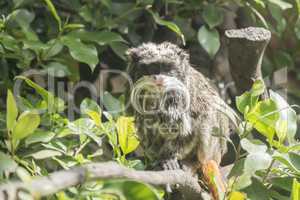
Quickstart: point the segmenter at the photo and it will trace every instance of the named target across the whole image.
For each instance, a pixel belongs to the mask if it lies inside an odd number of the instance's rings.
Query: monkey
[[[222,180],[219,168],[222,156],[226,151],[226,141],[220,135],[228,136],[230,132],[229,119],[222,113],[218,110],[218,106],[227,104],[220,97],[218,93],[207,78],[191,66],[188,53],[174,44],[167,42],[156,44],[150,42],[131,49],[126,52],[129,62],[127,70],[134,84],[129,96],[136,122],[137,132],[146,156],[156,165],[161,165],[164,170],[183,169],[187,169],[193,174],[200,173],[211,193],[212,197],[216,200],[220,199],[219,193],[225,191],[225,185]],[[215,179],[211,180],[213,174]]]

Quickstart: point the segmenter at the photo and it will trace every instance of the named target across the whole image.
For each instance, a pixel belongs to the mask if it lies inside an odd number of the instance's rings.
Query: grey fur
[[[228,119],[223,113],[219,112],[217,107],[225,104],[218,94],[203,75],[190,66],[188,54],[177,46],[167,42],[160,44],[147,43],[135,48],[130,49],[127,53],[130,61],[128,71],[132,78],[134,83],[138,83],[143,77],[147,77],[150,82],[158,78],[162,78],[164,84],[162,89],[162,93],[158,93],[160,102],[164,93],[169,86],[166,83],[171,81],[170,85],[177,83],[181,83],[187,92],[188,98],[184,97],[180,94],[174,94],[166,105],[164,110],[160,110],[155,113],[147,113],[135,112],[136,122],[139,136],[143,147],[147,156],[154,161],[161,162],[165,160],[172,160],[177,159],[194,170],[200,167],[203,162],[207,160],[214,160],[219,164],[222,156],[226,150],[226,142],[223,138],[214,136],[216,130],[223,135],[229,135],[229,123]],[[166,135],[159,131],[157,127],[161,127],[163,123],[168,126],[178,126],[177,131],[169,130]],[[132,101],[139,101],[133,96]]]

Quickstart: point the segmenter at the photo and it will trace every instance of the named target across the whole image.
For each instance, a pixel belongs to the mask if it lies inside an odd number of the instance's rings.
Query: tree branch
[[[19,181],[9,182],[0,186],[0,200],[7,200],[18,199],[18,193],[22,190],[28,190],[35,196],[45,196],[54,194],[64,189],[89,181],[100,179],[120,179],[124,178],[139,181],[150,184],[159,186],[168,184],[173,185],[179,185],[194,194],[201,198],[202,189],[198,183],[198,179],[181,170],[159,171],[138,171],[131,169],[125,167],[113,162],[109,162],[105,163],[93,163],[67,170],[55,172],[46,177],[38,177],[30,181],[24,182]]]
[[[266,47],[269,42],[271,35],[270,31],[266,29],[257,27],[247,27],[249,28],[226,30],[225,34],[228,40],[229,59],[230,65],[231,73],[236,85],[239,95],[252,87],[253,81],[258,79],[262,79],[261,69],[261,65],[263,57]]]

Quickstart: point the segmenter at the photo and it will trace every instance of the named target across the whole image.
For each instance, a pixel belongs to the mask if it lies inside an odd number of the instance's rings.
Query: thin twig
[[[275,162],[275,159],[273,159],[269,166],[265,175],[262,181],[263,185],[267,179],[268,176],[271,171],[272,168]]]

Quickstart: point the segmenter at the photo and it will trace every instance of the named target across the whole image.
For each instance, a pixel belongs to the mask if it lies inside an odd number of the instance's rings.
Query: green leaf
[[[300,183],[296,180],[298,179],[294,178],[293,183],[291,198],[291,200],[299,200],[300,198]]]
[[[125,54],[129,47],[125,44],[120,42],[114,42],[110,43],[110,45],[111,49],[115,52],[114,53],[124,60],[126,60]]]
[[[50,113],[61,112],[65,109],[63,100],[59,98],[56,98],[53,94],[49,92],[45,89],[40,86],[29,79],[23,76],[16,76],[15,78],[24,80],[29,86],[35,89],[38,94],[42,97],[45,102],[47,102],[48,109]]]
[[[26,146],[30,145],[31,144],[38,143],[42,142],[40,143],[46,143],[50,142],[53,137],[54,139],[55,133],[49,131],[37,130],[33,133],[33,134],[27,137],[25,141]]]
[[[277,93],[271,90],[270,91],[270,97],[275,103],[279,111],[280,125],[281,127],[285,122],[286,128],[281,134],[279,134],[278,129],[277,133],[280,135],[286,135],[289,143],[292,144],[293,144],[295,139],[294,138],[296,134],[297,130],[297,115],[295,111],[290,107],[286,100]]]
[[[276,134],[280,143],[283,143],[287,135],[288,123],[288,122],[284,120],[280,120],[280,118],[276,123],[275,128]]]
[[[26,77],[22,76],[17,76],[16,79],[21,79],[25,81],[27,85],[28,84],[31,87],[35,89],[38,94],[42,96],[41,97],[45,100],[47,100],[49,96],[50,95],[51,95],[48,91],[32,81]]]
[[[209,55],[212,59],[218,51],[220,47],[220,39],[218,31],[215,29],[209,29],[205,26],[203,26],[199,29],[198,34],[198,40],[201,45]]]
[[[274,136],[275,132],[275,127],[276,123],[279,118],[279,114],[275,111],[277,111],[277,107],[275,103],[275,102],[270,99],[269,99],[262,101],[258,102],[255,106],[246,116],[247,121],[249,121],[258,132],[267,137],[270,141],[271,142]]]
[[[299,41],[300,39],[300,17],[298,17],[296,22],[294,26],[294,31],[296,36]]]
[[[81,42],[80,39],[68,36],[64,36],[62,39],[63,44],[67,46],[71,55],[74,59],[87,64],[89,65],[92,71],[94,70],[99,61],[98,59],[98,55],[97,50],[94,45],[87,45]]]
[[[296,152],[300,150],[300,143],[295,143],[297,144],[291,145],[288,147],[288,151],[296,151]]]
[[[130,1],[124,2],[126,1],[122,1],[116,2],[117,1],[108,0],[112,3],[108,3],[112,5],[109,8],[110,13],[115,15],[119,15],[121,13],[125,13],[134,11],[136,7],[136,2]],[[131,16],[125,16],[123,19],[123,21],[125,21]],[[104,3],[104,1],[101,2]]]
[[[47,73],[48,74],[54,77],[61,77],[59,78],[65,77],[70,75],[72,73],[69,70],[68,66],[65,65],[61,63],[55,62],[52,62],[48,63],[48,64],[44,66],[45,70]]]
[[[234,189],[236,190],[240,190],[249,186],[249,184],[250,186],[252,182],[251,178],[251,174],[245,173],[244,172],[241,176],[237,177],[236,183],[234,185]]]
[[[274,186],[284,190],[290,192],[292,187],[293,182],[293,178],[291,177],[275,177],[270,180],[270,181],[272,184]]]
[[[63,46],[60,40],[58,39],[54,39],[49,41],[48,41],[42,52],[42,58],[45,60],[47,60],[61,52],[63,48]]]
[[[221,9],[217,7],[213,4],[209,4],[204,7],[204,10],[202,14],[203,18],[207,24],[208,24],[210,29],[211,29],[219,25],[223,22],[223,13]]]
[[[34,51],[36,55],[39,55],[40,53],[41,52],[47,48],[46,44],[43,43],[39,41],[27,40],[23,40],[23,49],[29,49]]]
[[[44,0],[46,3],[48,8],[53,16],[56,20],[58,24],[59,31],[63,30],[62,29],[62,23],[60,18],[59,15],[58,15],[56,10],[53,4],[52,4],[51,0]]]
[[[247,195],[247,200],[270,200],[270,192],[268,188],[259,180],[255,178],[252,178],[252,184],[246,188],[241,191],[245,192]]]
[[[299,171],[300,169],[300,155],[296,153],[291,152],[289,153],[288,153],[290,160],[294,167],[295,166]]]
[[[281,50],[277,51],[276,51],[274,56],[274,60],[277,67],[277,68],[281,69],[282,68],[294,68],[294,61],[291,55],[288,53],[284,51],[279,51]]]
[[[5,154],[4,153],[0,151],[0,164],[1,162],[0,169],[0,175],[4,172],[14,172],[16,169],[18,165],[16,163],[9,155]]]
[[[298,17],[296,22],[294,26],[294,31],[298,40],[300,40],[300,0],[295,0],[296,4]]]
[[[256,80],[253,84],[251,90],[249,91],[247,91],[240,96],[236,97],[236,104],[239,111],[244,114],[247,114],[246,111],[250,111],[256,104],[258,101],[258,97],[262,94],[264,93],[265,87],[264,82],[261,80]]]
[[[8,50],[13,51],[16,53],[20,51],[20,46],[19,48],[18,41],[16,39],[9,35],[5,33],[0,33],[0,43],[2,44],[4,48]]]
[[[249,6],[249,7],[251,10],[258,18],[262,24],[264,28],[269,29],[269,26],[264,17],[257,9],[256,10],[254,6]]]
[[[3,54],[4,54],[4,49],[0,43],[0,53]]]
[[[285,10],[293,7],[293,5],[285,1],[281,0],[266,0],[269,2],[274,4],[278,6],[283,10]]]
[[[300,15],[300,0],[295,0],[297,9],[298,19]]]
[[[270,12],[270,13],[272,16],[276,21],[276,32],[280,37],[281,35],[285,29],[287,24],[287,22],[284,17],[282,13],[282,12],[281,8],[278,5],[270,3],[268,4],[268,8]]]
[[[256,96],[252,96],[250,92],[247,91],[240,96],[236,97],[236,102],[237,108],[241,113],[246,114],[247,114],[246,112],[250,111],[256,104],[258,100],[258,97]]]
[[[124,111],[123,106],[119,100],[112,96],[109,92],[105,91],[103,97],[102,102],[105,107],[109,113],[115,117],[119,115],[120,115],[120,113]]]
[[[245,158],[241,158],[241,159],[234,163],[234,165],[231,170],[228,176],[228,178],[237,177],[242,175],[243,173],[244,166],[245,162]]]
[[[24,9],[17,9],[10,14],[10,20],[14,20],[21,28],[23,33],[26,37],[28,40],[32,40],[37,41],[38,39],[38,37],[35,32],[31,29],[30,25],[33,20],[34,20],[35,16],[33,12],[29,12],[28,10]]]
[[[263,152],[255,152],[257,153],[252,153],[247,156],[245,161],[244,172],[248,174],[254,175],[255,172],[259,170],[267,169],[270,165],[272,161],[272,157],[268,154]]]
[[[65,30],[69,30],[67,29],[72,30],[77,29],[81,29],[85,27],[83,24],[66,24],[64,27]]]
[[[116,124],[118,133],[118,138],[120,146],[124,155],[128,154],[132,152],[138,147],[139,143],[138,139],[137,139],[134,121],[134,118],[132,117],[126,117],[120,116],[122,117],[119,117]]]
[[[39,160],[49,158],[56,156],[61,156],[62,154],[61,152],[53,150],[49,150],[45,149],[47,150],[42,150],[28,155],[25,157],[32,157],[37,160]]]
[[[246,199],[246,195],[243,193],[235,191],[232,191],[229,196],[228,200],[245,200]]]
[[[137,1],[140,5],[144,6],[148,6],[153,4],[154,2],[154,0],[139,0]],[[170,3],[170,1],[167,2]]]
[[[23,9],[18,9],[14,11],[13,12],[10,16],[10,19],[12,19],[16,21],[19,25],[21,27],[27,28],[31,25],[30,24],[34,19],[34,13],[27,11],[29,10]]]
[[[127,198],[127,199],[134,200],[139,200],[143,199],[152,200],[157,200],[161,199],[155,190],[152,186],[141,183],[136,182],[132,181],[127,181],[127,182],[124,186],[124,193]]]
[[[292,171],[297,174],[300,175],[300,156],[298,154],[291,152],[287,154],[284,154],[277,152],[273,155],[273,158],[283,164],[287,167]]]
[[[159,13],[155,13],[148,9],[147,11],[151,14],[153,18],[156,23],[162,26],[165,26],[174,32],[181,37],[182,40],[185,45],[185,41],[184,36],[180,29],[175,23],[161,19],[159,15],[157,14]]]
[[[241,140],[241,145],[245,151],[246,150],[249,153],[255,153],[259,152],[264,153],[267,151],[267,146],[265,144],[258,140],[251,140],[251,141],[246,138],[245,138]]]
[[[9,89],[7,92],[7,114],[6,118],[7,126],[7,130],[11,131],[13,128],[15,124],[18,114],[18,110],[15,99],[11,91]]]
[[[98,113],[101,113],[101,109],[99,105],[93,100],[88,98],[86,98],[81,102],[80,106],[80,110],[82,114],[87,114],[88,111],[94,111]]]
[[[86,115],[87,115],[94,121],[97,126],[100,126],[102,122],[101,120],[101,116],[102,112],[101,109],[98,104],[94,101],[88,98],[85,98],[80,105],[80,108],[81,114]]]
[[[99,127],[100,127],[102,122],[101,119],[101,114],[99,112],[95,112],[95,111],[90,110],[85,113],[94,121],[94,123]]]
[[[80,118],[75,121],[68,124],[68,127],[71,132],[70,132],[66,134],[72,133],[70,134],[81,135],[86,135],[88,136],[95,142],[100,146],[102,145],[102,139],[98,136],[104,133],[95,126],[96,124],[94,121],[88,118]]]
[[[26,111],[20,115],[14,129],[13,128],[12,137],[14,141],[19,140],[24,138],[28,136],[33,133],[40,124],[40,117],[38,113],[34,111]]]
[[[105,45],[114,42],[126,42],[122,37],[120,34],[114,32],[108,31],[100,31],[90,32],[83,30],[77,30],[79,31],[74,31],[69,34],[70,36],[81,39],[83,41],[94,42],[100,45]]]
[[[261,80],[256,80],[253,84],[251,90],[251,92],[250,90],[252,96],[259,96],[263,94],[265,89],[265,86],[263,81]]]
[[[269,190],[270,194],[268,195],[272,198],[270,199],[283,200],[289,200],[291,199],[287,196],[285,195],[287,194],[283,194],[275,190]]]
[[[264,1],[262,0],[254,0],[255,3],[259,5],[263,8],[267,7],[266,6]]]
[[[101,4],[102,4],[108,8],[109,10],[111,8],[112,4],[111,0],[100,0]]]
[[[85,5],[81,7],[79,11],[79,15],[87,22],[92,22],[93,20],[92,12],[90,8],[89,9],[88,5]]]
[[[108,180],[110,181],[105,181],[103,185],[103,192],[106,193],[110,193],[115,195],[113,196],[117,196],[120,199],[141,200],[162,200],[157,190],[151,186],[146,184],[134,181],[122,180]]]
[[[16,8],[23,4],[25,0],[13,0],[14,4],[15,9]]]
[[[128,164],[129,168],[132,168],[136,170],[145,170],[146,168],[145,164],[140,160],[128,160]]]

